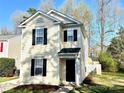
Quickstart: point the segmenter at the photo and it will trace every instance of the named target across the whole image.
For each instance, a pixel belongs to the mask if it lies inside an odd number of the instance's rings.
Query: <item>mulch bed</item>
[[[14,89],[14,90],[23,89],[33,90],[37,90],[50,91],[55,91],[60,88],[59,86],[51,85],[46,85],[34,84],[36,85],[32,84],[30,85],[22,85],[15,88]]]

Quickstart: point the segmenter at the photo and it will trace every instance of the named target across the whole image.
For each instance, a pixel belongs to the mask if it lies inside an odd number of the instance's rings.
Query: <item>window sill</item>
[[[79,42],[77,41],[65,41],[67,42],[63,41],[64,43],[68,43]]]
[[[44,44],[34,44],[36,45],[31,45],[34,46],[47,46]]]

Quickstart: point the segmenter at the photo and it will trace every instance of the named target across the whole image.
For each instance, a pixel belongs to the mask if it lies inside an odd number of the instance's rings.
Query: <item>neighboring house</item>
[[[81,83],[83,81],[87,74],[86,70],[88,62],[88,43],[83,24],[73,18],[54,10],[50,10],[47,14],[40,11],[39,11],[20,24],[19,27],[22,28],[21,47],[21,59],[20,78],[24,84],[43,84],[58,85],[61,83],[67,83],[72,82],[77,84],[77,85]]]
[[[21,47],[21,35],[16,35],[18,36],[14,35],[0,35],[0,58],[14,58],[15,60],[15,64],[18,70],[19,68],[20,70],[20,61]]]

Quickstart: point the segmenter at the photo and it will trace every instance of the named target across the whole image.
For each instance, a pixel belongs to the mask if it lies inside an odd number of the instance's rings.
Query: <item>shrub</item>
[[[14,59],[6,58],[0,58],[0,76],[7,77],[13,76],[16,68],[15,65],[15,60]]]
[[[112,72],[116,72],[117,70],[117,64],[118,66],[117,62],[115,62],[111,56],[107,53],[105,52],[101,52],[99,55],[98,59],[100,63],[102,66],[102,70],[105,71]]]

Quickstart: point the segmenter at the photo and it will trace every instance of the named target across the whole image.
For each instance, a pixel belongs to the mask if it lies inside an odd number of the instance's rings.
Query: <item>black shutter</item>
[[[47,59],[43,59],[43,76],[46,76],[47,64]]]
[[[74,30],[74,41],[77,41],[77,30]]]
[[[32,59],[31,62],[31,76],[34,76],[34,69],[35,59]]]
[[[34,28],[32,31],[32,45],[35,45],[35,34],[36,30]]]
[[[65,30],[64,33],[64,42],[67,42],[67,30]]]
[[[44,45],[47,45],[47,28],[44,28]]]

